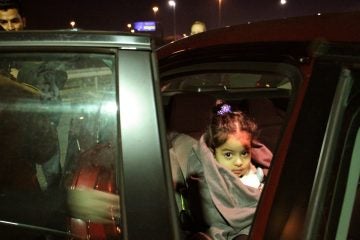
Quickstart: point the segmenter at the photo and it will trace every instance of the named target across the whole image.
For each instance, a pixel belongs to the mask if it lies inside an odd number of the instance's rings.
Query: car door
[[[18,33],[1,33],[0,48],[0,89],[1,93],[0,124],[1,139],[0,210],[0,239],[11,239],[174,239],[178,238],[174,196],[172,190],[167,145],[166,141],[156,65],[150,38],[143,36],[127,35],[98,32],[68,32],[64,31],[44,32],[24,32]],[[49,173],[60,173],[60,179],[50,183]],[[49,163],[45,169],[44,163]]]
[[[277,158],[284,160],[280,171],[276,161],[274,163],[268,184],[277,187],[268,187],[269,195],[265,193],[262,200],[265,204],[260,204],[251,237],[255,239],[357,239],[359,236],[353,225],[358,223],[357,208],[354,204],[358,189],[359,170],[357,154],[358,114],[359,106],[357,102],[358,90],[358,45],[335,45],[329,44],[327,51],[316,59],[296,124],[290,139],[285,137],[280,145]],[[272,182],[275,178],[279,179],[276,185],[276,181]],[[273,199],[268,197],[273,194]]]

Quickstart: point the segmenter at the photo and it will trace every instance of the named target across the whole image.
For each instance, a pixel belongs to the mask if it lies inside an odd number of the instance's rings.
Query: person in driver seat
[[[41,190],[37,179],[35,163],[45,163],[56,151],[57,147],[57,134],[55,126],[50,123],[46,109],[40,103],[41,92],[35,88],[17,82],[5,76],[0,75],[0,93],[1,97],[0,122],[0,134],[1,138],[0,147],[1,157],[0,180],[0,192],[5,189]]]

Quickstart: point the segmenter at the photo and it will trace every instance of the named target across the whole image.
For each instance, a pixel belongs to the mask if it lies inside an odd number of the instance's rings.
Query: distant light
[[[132,26],[132,24],[130,23],[128,23],[127,26],[130,30]]]
[[[155,5],[152,9],[155,14],[158,12],[159,8],[156,6]]]
[[[280,4],[283,5],[284,5],[288,2],[285,0],[280,0]]]
[[[319,12],[316,14],[319,16],[322,14]]]
[[[130,33],[135,33],[135,30],[133,29],[129,30],[132,32]]]
[[[70,24],[71,28],[75,28],[76,22],[74,21],[70,21]]]
[[[182,34],[182,35],[184,38],[189,36],[185,33]]]
[[[176,2],[173,0],[169,0],[171,1],[168,1],[169,6],[174,7],[176,6]]]

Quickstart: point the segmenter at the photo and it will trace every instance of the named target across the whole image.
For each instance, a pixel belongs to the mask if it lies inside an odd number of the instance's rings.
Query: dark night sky
[[[154,20],[154,15],[151,7],[155,5],[159,6],[158,19],[163,26],[166,35],[172,34],[173,28],[173,9],[169,7],[167,0],[159,0],[157,1],[147,0],[50,0],[23,0],[23,3],[28,25],[28,29],[61,29],[68,28],[70,20],[74,19],[80,29],[99,30],[126,30],[126,24],[130,22],[144,20]],[[328,13],[326,12],[349,11],[360,10],[360,0],[288,0],[287,4],[283,6],[279,4],[279,0],[222,0],[222,21],[223,25],[230,25],[252,21],[257,21],[285,17],[316,14],[317,12]],[[218,0],[176,0],[176,24],[178,33],[188,33],[192,22],[196,20],[204,21],[209,29],[217,28],[218,22]]]

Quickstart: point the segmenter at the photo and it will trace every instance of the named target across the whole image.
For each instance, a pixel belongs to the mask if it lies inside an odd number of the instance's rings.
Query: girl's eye
[[[232,153],[231,152],[228,152],[224,153],[224,156],[227,158],[231,158],[232,157]]]
[[[247,157],[249,154],[249,152],[245,150],[241,152],[241,156],[243,157]]]

